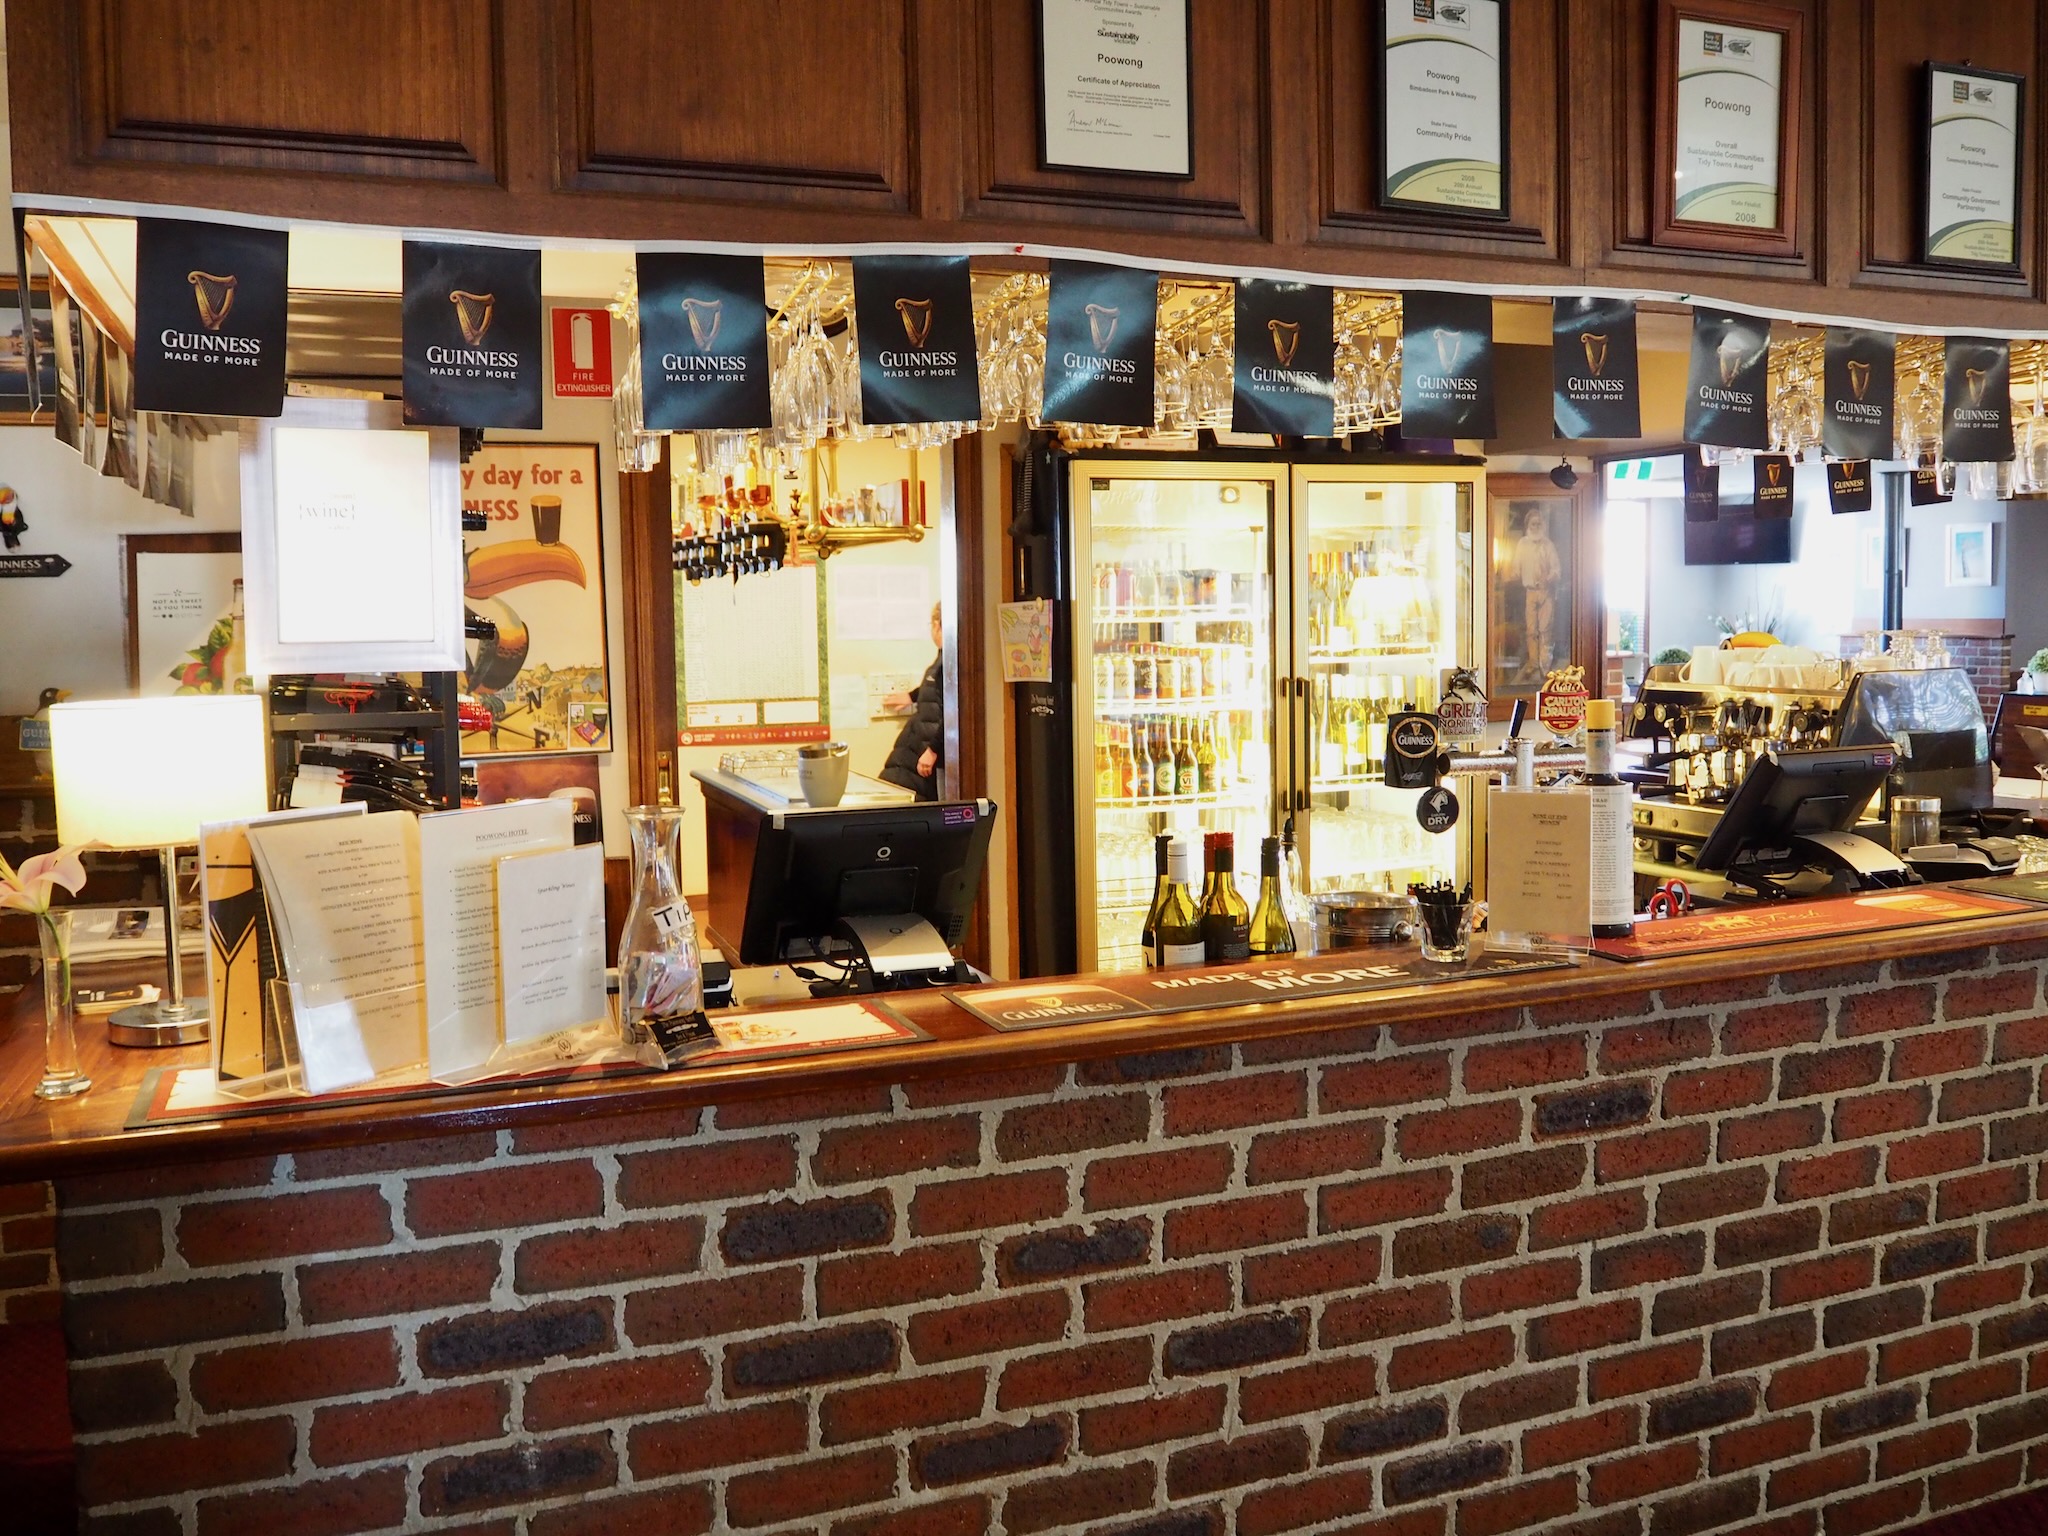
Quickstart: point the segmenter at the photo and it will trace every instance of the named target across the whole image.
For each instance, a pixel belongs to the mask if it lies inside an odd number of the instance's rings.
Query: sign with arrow
[[[65,557],[55,554],[0,555],[0,577],[58,577],[70,569],[72,563]]]

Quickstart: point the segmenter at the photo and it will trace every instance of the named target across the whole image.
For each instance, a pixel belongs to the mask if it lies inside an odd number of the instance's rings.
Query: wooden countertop
[[[890,1002],[932,1036],[929,1041],[875,1049],[713,1066],[598,1081],[481,1088],[378,1104],[301,1101],[259,1116],[129,1130],[123,1127],[150,1069],[205,1064],[207,1047],[140,1050],[111,1048],[98,1018],[80,1022],[81,1055],[95,1086],[82,1100],[47,1105],[31,1096],[42,1060],[41,991],[26,987],[0,1015],[0,1183],[81,1172],[276,1153],[811,1092],[935,1075],[962,1074],[1152,1051],[1211,1047],[1247,1040],[1500,1012],[1503,1031],[1520,1027],[1519,1009],[1815,968],[1866,965],[1906,956],[2048,939],[2048,908],[1928,926],[1807,940],[1627,965],[1594,958],[1573,969],[1516,974],[1318,999],[1283,999],[1142,1019],[1076,1023],[1017,1033],[996,1032],[937,993],[892,994]]]

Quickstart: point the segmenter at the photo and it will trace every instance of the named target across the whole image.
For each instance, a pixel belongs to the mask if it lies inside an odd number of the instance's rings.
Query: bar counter
[[[883,1533],[1052,1530],[1180,1536],[1346,1529],[1401,1536],[1544,1530],[1592,1536],[1733,1529],[1881,1531],[2048,1476],[2048,1217],[2040,1206],[2048,909],[1935,926],[1382,992],[999,1034],[937,995],[896,999],[931,1040],[787,1060],[123,1131],[144,1071],[203,1057],[90,1050],[97,1087],[82,1104],[37,1105],[38,1028],[0,1041],[0,1183],[53,1177],[86,1530],[486,1528],[532,1536],[603,1530]]]

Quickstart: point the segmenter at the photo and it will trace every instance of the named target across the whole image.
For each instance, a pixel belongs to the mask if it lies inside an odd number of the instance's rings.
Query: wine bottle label
[[[1587,786],[1591,802],[1591,866],[1589,882],[1592,922],[1596,927],[1631,924],[1634,915],[1632,794],[1626,785]]]
[[[1206,962],[1213,964],[1247,960],[1250,956],[1250,931],[1248,918],[1239,919],[1217,916],[1205,916],[1201,922]]]
[[[1168,968],[1203,964],[1206,957],[1206,947],[1203,943],[1173,944],[1158,945],[1160,966]]]

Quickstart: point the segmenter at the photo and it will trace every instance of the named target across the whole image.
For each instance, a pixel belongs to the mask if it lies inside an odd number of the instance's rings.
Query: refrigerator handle
[[[1293,681],[1295,706],[1291,714],[1298,724],[1301,749],[1295,758],[1295,783],[1291,786],[1292,812],[1304,815],[1310,807],[1316,745],[1313,738],[1309,679],[1297,676]]]
[[[1285,720],[1285,774],[1276,780],[1276,805],[1283,819],[1292,809],[1292,794],[1298,748],[1296,714],[1291,705],[1295,680],[1291,675],[1281,674],[1276,679],[1275,721],[1277,734],[1280,720]]]

